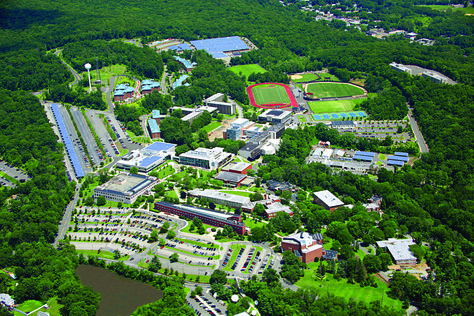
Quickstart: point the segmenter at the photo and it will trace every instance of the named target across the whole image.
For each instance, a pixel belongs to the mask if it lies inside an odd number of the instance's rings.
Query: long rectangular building
[[[93,190],[93,198],[96,199],[100,196],[104,196],[106,200],[120,202],[128,204],[133,204],[139,196],[150,190],[158,183],[158,179],[154,177],[131,174],[119,174],[107,182],[97,187]]]
[[[182,154],[176,158],[180,164],[194,166],[213,170],[219,168],[233,160],[235,154],[224,152],[224,148],[216,147],[212,149],[204,148],[198,148],[195,150],[186,152]]]
[[[245,224],[242,222],[241,215],[231,214],[212,210],[193,206],[185,205],[179,205],[161,201],[155,203],[155,210],[161,211],[192,219],[196,217],[202,220],[203,223],[218,227],[223,227],[226,225],[232,228],[236,233],[240,234],[244,234],[246,229]]]

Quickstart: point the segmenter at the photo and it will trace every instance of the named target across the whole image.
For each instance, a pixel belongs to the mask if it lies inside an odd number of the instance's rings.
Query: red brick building
[[[229,172],[240,174],[247,174],[247,171],[251,169],[252,169],[252,164],[243,162],[240,162],[230,167]]]
[[[324,191],[315,192],[314,194],[314,198],[313,203],[317,204],[323,207],[328,210],[330,210],[331,213],[336,209],[342,206],[344,206],[344,203],[328,190],[324,190]]]
[[[320,234],[310,234],[306,232],[297,233],[284,238],[281,243],[281,247],[283,251],[289,250],[291,251],[303,261],[301,262],[307,263],[314,262],[316,257],[320,258],[324,256],[326,252],[323,247],[323,236]]]

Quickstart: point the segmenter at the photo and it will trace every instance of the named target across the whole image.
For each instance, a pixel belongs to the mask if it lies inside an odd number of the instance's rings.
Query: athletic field
[[[316,83],[312,83],[307,85],[306,91],[310,97],[315,98],[346,97],[351,96],[362,95],[365,93],[364,89],[350,84],[342,83],[335,83],[320,82]]]
[[[279,85],[267,84],[265,85],[259,85],[252,88],[253,93],[255,98],[255,102],[257,105],[274,104],[290,104],[290,99],[284,87]]]
[[[297,83],[300,82],[304,82],[315,81],[319,79],[319,76],[313,73],[308,73],[304,74],[299,74],[291,75],[290,78],[293,82]]]
[[[263,73],[267,72],[266,70],[257,64],[250,64],[246,65],[240,65],[229,67],[229,70],[240,76],[245,76],[246,80],[250,74],[255,73]]]
[[[351,111],[359,104],[366,99],[355,99],[353,100],[349,100],[327,101],[312,101],[308,102],[311,109],[315,114],[323,113],[342,112],[346,112]]]

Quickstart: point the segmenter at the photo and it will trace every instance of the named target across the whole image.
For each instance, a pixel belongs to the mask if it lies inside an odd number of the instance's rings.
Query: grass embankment
[[[143,136],[138,136],[133,133],[133,132],[128,129],[126,131],[132,141],[139,143],[146,144],[151,144],[152,142],[152,141],[149,137]]]
[[[177,240],[182,241],[185,243],[186,243],[203,247],[207,248],[211,248],[217,250],[219,249],[219,246],[214,244],[209,244],[192,240],[190,240],[182,238],[174,238]]]
[[[246,246],[242,244],[233,244],[235,245],[231,245],[230,249],[234,250],[233,251],[227,265],[222,269],[225,271],[233,271],[231,268],[237,257],[241,248],[246,248]]]
[[[377,288],[369,286],[363,287],[356,283],[354,284],[347,283],[347,279],[335,280],[332,274],[326,273],[326,276],[321,280],[313,273],[319,268],[319,263],[313,263],[308,264],[310,269],[304,271],[304,277],[299,280],[296,285],[304,289],[315,288],[319,290],[321,295],[329,294],[331,295],[340,296],[346,299],[353,299],[361,301],[367,304],[373,301],[379,301],[383,299],[383,304],[387,306],[393,306],[396,308],[401,308],[403,302],[392,299],[387,296],[388,286],[377,278],[376,280]]]
[[[215,129],[221,126],[222,125],[221,123],[217,121],[214,121],[209,124],[203,127],[204,130],[208,133],[209,133]]]

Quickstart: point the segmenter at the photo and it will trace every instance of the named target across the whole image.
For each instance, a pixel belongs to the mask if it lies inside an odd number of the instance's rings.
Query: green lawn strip
[[[199,276],[199,282],[202,283],[209,283],[211,275],[200,275],[190,274],[186,274],[186,280],[193,281],[195,281],[198,276]],[[163,268],[158,271],[158,272],[164,274],[165,270],[165,268]],[[179,272],[178,275],[178,276],[182,277],[183,275],[183,274]]]
[[[233,244],[235,245],[231,245],[230,249],[234,250],[233,251],[226,266],[222,269],[225,271],[233,271],[231,268],[238,256],[240,249],[245,248],[246,248],[246,245],[240,244]]]
[[[208,133],[221,126],[222,124],[219,122],[214,121],[207,125],[202,128]]]
[[[114,259],[114,254],[111,252],[102,250],[99,254],[97,250],[75,250],[79,253],[81,253],[88,256],[92,256],[107,259]]]
[[[308,102],[311,109],[315,114],[326,113],[331,113],[342,112],[353,111],[355,107],[364,101],[366,99],[356,99],[352,100],[348,100],[328,101],[312,101]]]
[[[205,243],[192,240],[185,239],[181,238],[175,238],[176,240],[183,241],[185,243],[191,244],[207,248],[211,248],[216,250],[216,252],[219,248],[220,247],[216,245],[212,246],[211,245],[213,244],[207,244]]]
[[[34,300],[27,300],[18,306],[17,309],[28,314],[29,313],[44,305],[45,304],[40,301]],[[17,316],[24,315],[20,313],[15,311],[14,314],[15,316],[19,315]]]
[[[5,173],[6,172],[0,171],[0,176],[4,178],[9,181],[18,185],[19,183],[19,181]]]
[[[166,246],[164,247],[171,250],[187,254],[193,256],[199,257],[206,258],[210,257],[216,260],[220,259],[220,255],[211,256],[203,255],[180,249]]]
[[[192,222],[193,221],[188,221],[188,225],[181,230],[181,232],[185,233],[189,233],[193,234],[200,235],[197,231],[197,229],[193,230],[195,231],[190,231],[190,226]],[[204,224],[203,225],[206,231],[209,228],[215,227],[207,224],[202,223]]]
[[[145,261],[149,259],[144,259],[138,263],[138,266],[144,269],[148,269],[149,265],[150,264]],[[190,266],[203,267],[208,267],[208,266],[189,264],[185,262],[181,261],[178,260],[179,263],[185,264]],[[166,259],[164,260],[168,260],[171,259],[160,255],[155,254],[153,254],[159,258]],[[215,268],[215,265],[211,266],[209,266],[211,269]]]
[[[265,270],[268,269],[269,265],[270,267],[271,261],[273,259],[273,255],[271,255],[265,267]]]
[[[254,260],[258,251],[263,251],[263,248],[258,246],[256,248],[255,246],[255,251],[250,261],[249,260],[249,264],[246,269],[243,273],[251,273],[248,271],[252,265],[252,263]]]
[[[219,192],[230,194],[242,196],[247,197],[249,197],[254,194],[253,193],[244,191],[233,190],[231,191],[221,191]]]
[[[179,198],[177,194],[174,189],[172,190],[166,191],[164,195],[165,195],[165,197],[175,198]]]
[[[387,158],[385,154],[380,154],[379,156],[379,160],[386,160]]]
[[[396,308],[401,308],[403,302],[389,298],[386,293],[388,286],[380,280],[376,279],[378,287],[376,288],[370,286],[362,287],[358,284],[349,284],[345,278],[338,281],[334,279],[332,274],[326,273],[324,280],[317,280],[313,274],[315,269],[319,266],[319,263],[313,266],[310,270],[305,270],[304,273],[305,273],[304,277],[297,282],[296,285],[304,289],[309,289],[313,287],[321,290],[320,293],[327,293],[345,298],[346,300],[353,299],[361,301],[365,303],[369,303],[373,301],[379,301],[383,299],[383,304],[389,306],[393,306]]]
[[[263,227],[264,225],[264,223],[262,222],[256,222],[252,219],[250,218],[248,218],[244,220],[245,225],[249,228],[251,229],[257,227]]]
[[[130,255],[126,254],[128,255],[125,255],[119,258],[118,261],[126,261],[130,259]]]

